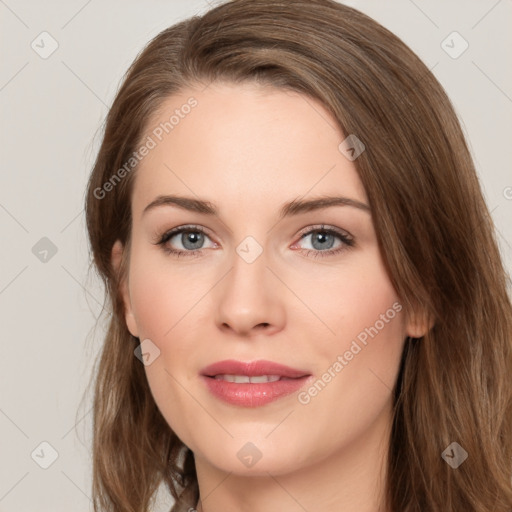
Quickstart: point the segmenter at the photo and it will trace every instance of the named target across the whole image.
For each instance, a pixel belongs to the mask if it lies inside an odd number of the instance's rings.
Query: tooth
[[[243,375],[239,376],[240,375],[235,375],[234,377],[234,381],[232,382],[239,383],[249,383],[250,381],[250,377],[248,376]]]
[[[213,377],[217,380],[222,380],[227,382],[238,383],[259,383],[276,382],[282,378],[278,375],[270,375],[250,376],[238,375],[220,374]]]
[[[268,382],[268,377],[267,375],[263,375],[261,376],[251,376],[250,378],[250,382],[253,383],[264,383]]]
[[[253,383],[261,383],[274,382],[280,379],[281,378],[277,375],[264,375],[260,376],[253,376],[250,378],[250,382]]]

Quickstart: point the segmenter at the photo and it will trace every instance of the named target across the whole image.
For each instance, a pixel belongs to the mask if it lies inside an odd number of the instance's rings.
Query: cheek
[[[353,340],[358,339],[363,345],[378,334],[380,339],[401,340],[403,331],[402,308],[397,294],[390,281],[379,252],[375,249],[362,252],[339,267],[318,267],[314,275],[303,272],[287,276],[290,282],[294,282],[294,290],[307,306],[313,314],[304,315],[304,311],[296,311],[294,321],[302,324],[322,338],[322,343],[314,346],[318,355],[330,356],[348,350]]]
[[[184,426],[181,417],[176,411],[190,411],[191,399],[186,390],[191,389],[191,383],[195,373],[191,356],[194,344],[188,341],[197,339],[193,332],[196,321],[198,301],[202,294],[196,283],[196,278],[178,271],[161,257],[141,252],[139,256],[134,250],[132,254],[132,265],[130,271],[130,292],[132,308],[141,341],[148,339],[157,347],[158,355],[151,363],[144,368],[151,392],[158,407],[172,429],[179,433],[180,438],[188,445],[191,441],[187,436],[188,428]],[[195,416],[199,415],[201,411],[195,411]]]
[[[131,264],[129,285],[132,308],[141,337],[159,340],[164,340],[171,336],[181,323],[186,323],[189,315],[197,304],[202,294],[201,277],[186,270],[180,270],[178,266],[169,261],[162,255],[140,251],[140,256],[134,251]]]
[[[369,427],[390,403],[392,391],[398,372],[404,337],[404,329],[402,307],[398,296],[390,281],[380,256],[375,252],[368,252],[362,257],[336,273],[329,279],[317,275],[317,284],[321,284],[321,288],[315,287],[313,281],[305,281],[302,290],[322,324],[312,316],[308,320],[310,333],[314,332],[313,325],[321,333],[322,343],[316,343],[311,353],[315,362],[313,367],[316,380],[297,397],[304,408],[304,421],[324,425],[325,441],[316,439],[328,452],[331,440],[354,438],[362,431]]]

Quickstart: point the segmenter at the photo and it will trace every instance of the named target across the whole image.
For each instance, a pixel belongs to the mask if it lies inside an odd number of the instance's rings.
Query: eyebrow
[[[357,200],[340,196],[322,196],[317,198],[308,200],[302,200],[298,198],[283,205],[280,210],[280,219],[304,213],[336,206],[349,206],[367,212],[371,212],[370,207],[366,204]],[[218,209],[214,204],[206,200],[198,199],[190,197],[171,195],[160,195],[145,207],[142,214],[143,215],[149,211],[161,206],[176,206],[185,210],[207,215],[218,216]]]

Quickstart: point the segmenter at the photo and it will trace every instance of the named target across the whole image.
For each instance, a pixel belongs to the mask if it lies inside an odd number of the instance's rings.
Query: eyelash
[[[323,224],[319,227],[314,227],[301,234],[299,241],[313,233],[318,232],[336,236],[341,240],[342,244],[340,247],[323,251],[311,249],[301,249],[310,255],[316,258],[320,258],[335,255],[354,246],[354,240],[350,235],[333,228],[325,228]],[[165,245],[173,237],[184,232],[201,233],[208,236],[205,230],[199,226],[193,225],[187,225],[172,229],[159,236],[156,244],[161,246],[165,253],[177,257],[193,257],[197,256],[201,253],[202,249],[198,249],[187,251],[173,249]]]

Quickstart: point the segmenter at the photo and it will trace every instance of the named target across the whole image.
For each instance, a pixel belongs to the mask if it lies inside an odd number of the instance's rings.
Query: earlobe
[[[434,319],[429,317],[426,311],[420,312],[414,312],[410,314],[407,322],[406,329],[406,335],[411,338],[420,338],[426,335],[429,330],[433,327],[434,323]]]
[[[131,303],[127,282],[127,276],[125,275],[121,277],[119,284],[119,292],[123,301],[125,316],[125,320],[128,330],[134,337],[138,337],[138,330]],[[122,244],[118,239],[112,247],[111,258],[112,267],[116,273],[119,272],[123,256],[124,249]]]

